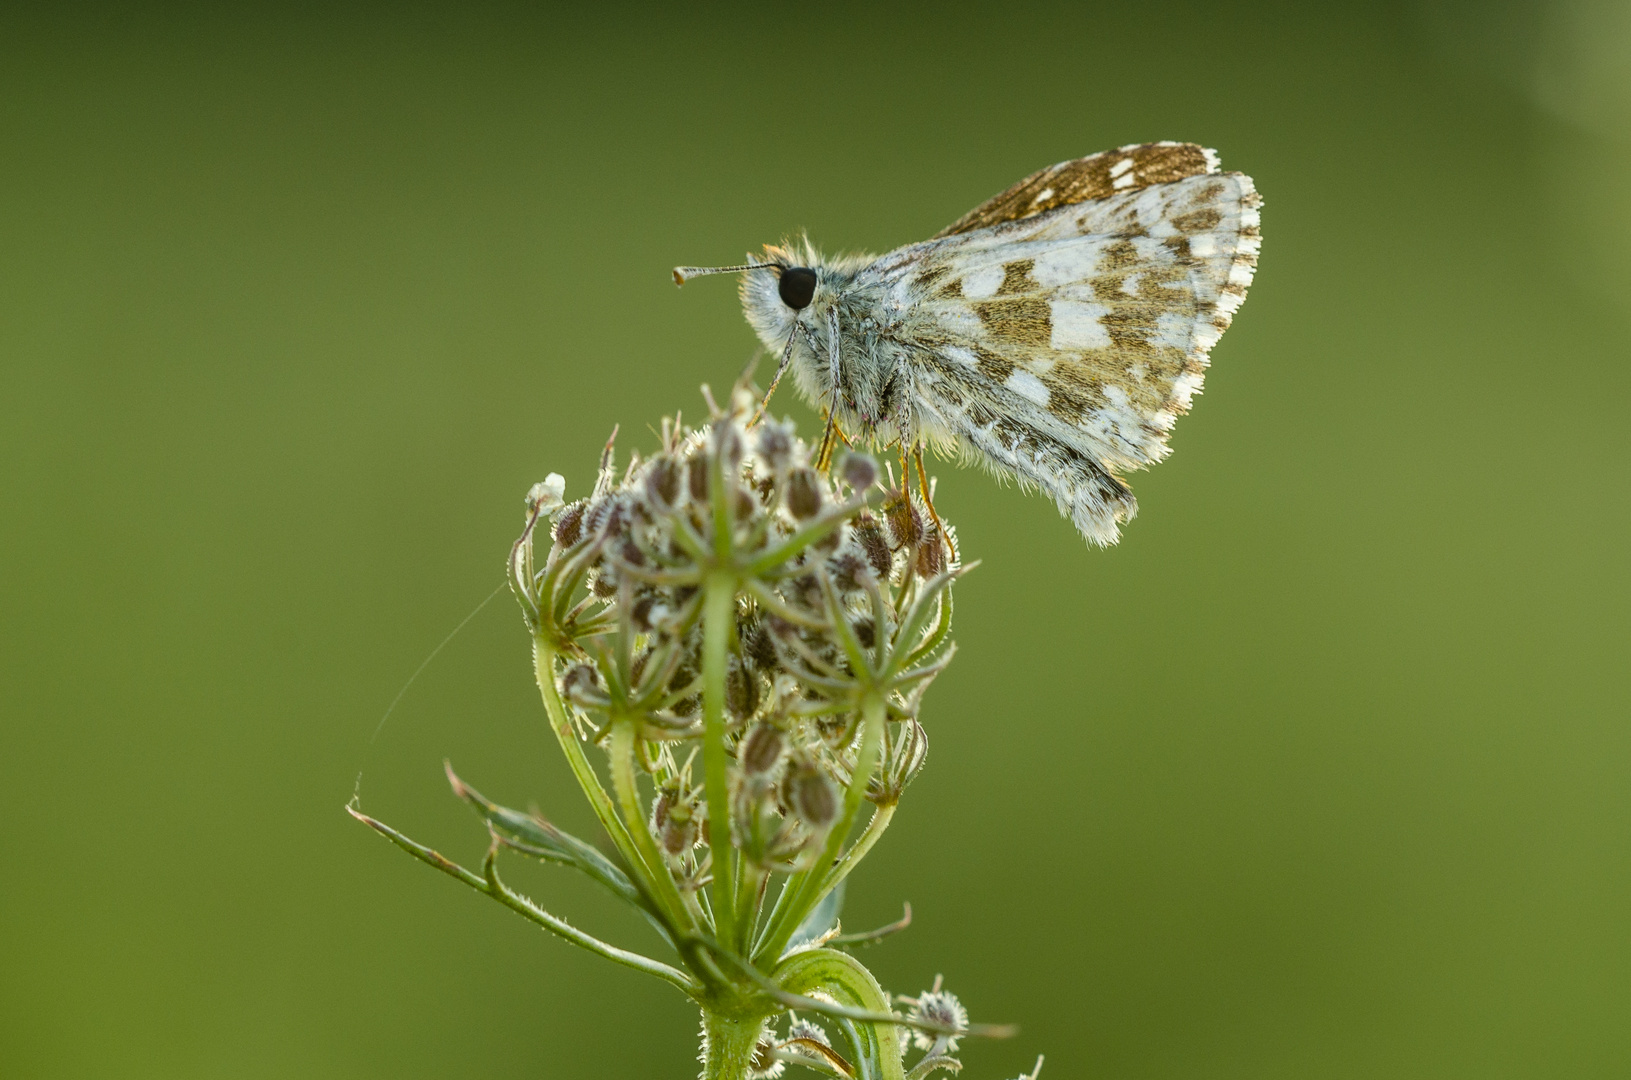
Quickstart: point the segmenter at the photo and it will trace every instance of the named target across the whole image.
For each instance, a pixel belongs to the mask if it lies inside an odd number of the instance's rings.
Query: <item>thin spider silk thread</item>
[[[357,773],[351,802],[354,806],[360,802],[360,791],[363,775],[368,763],[367,759],[386,723],[414,683],[444,649],[507,585],[501,583],[483,600],[434,648],[402,686],[387,708],[365,744],[362,753],[364,760]]]

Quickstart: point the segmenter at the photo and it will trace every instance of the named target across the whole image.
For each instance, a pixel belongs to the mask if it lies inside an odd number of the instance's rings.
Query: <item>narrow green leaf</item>
[[[646,910],[650,908],[627,874],[591,844],[566,833],[544,819],[496,804],[459,778],[448,763],[444,763],[448,779],[455,793],[472,807],[494,831],[516,848],[541,859],[575,867],[588,875],[628,904]]]

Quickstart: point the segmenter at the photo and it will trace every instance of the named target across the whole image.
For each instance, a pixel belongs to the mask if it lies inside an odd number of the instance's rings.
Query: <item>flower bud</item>
[[[800,468],[793,471],[788,478],[786,498],[788,511],[796,518],[803,520],[811,518],[820,512],[822,505],[821,481],[815,472],[808,468]]]
[[[849,744],[853,739],[859,718],[856,712],[831,716],[818,717],[815,724],[816,730],[827,746],[836,750]]]
[[[845,539],[847,528],[844,524],[840,523],[837,527],[829,531],[811,544],[815,550],[829,554],[837,550]]]
[[[851,624],[852,630],[861,646],[869,649],[874,646],[876,639],[876,631],[874,621],[870,618],[861,618]]]
[[[726,678],[726,705],[728,710],[735,719],[744,720],[753,715],[759,704],[760,689],[757,677],[739,664],[733,659]]]
[[[652,630],[655,624],[653,617],[658,608],[659,598],[655,595],[648,593],[635,600],[630,612],[633,625],[638,632],[644,633]]]
[[[652,461],[647,471],[645,488],[648,498],[655,508],[665,511],[673,508],[677,501],[681,490],[681,474],[679,466],[672,458],[666,455],[660,455]]]
[[[665,851],[672,856],[678,856],[691,848],[696,842],[699,832],[697,813],[692,806],[684,802],[677,802],[667,808],[660,830],[660,840]]]
[[[852,451],[844,456],[840,464],[840,475],[856,493],[864,492],[877,482],[878,474],[877,463],[867,454]]]
[[[653,831],[661,831],[666,821],[669,810],[673,807],[677,794],[677,789],[670,784],[660,787],[652,807],[652,823]]]
[[[926,529],[922,540],[918,546],[916,556],[916,570],[921,577],[931,578],[939,574],[944,566],[944,549],[940,536],[940,530],[931,522]]]
[[[556,544],[563,548],[571,547],[581,538],[583,521],[586,509],[586,501],[580,500],[565,507],[555,518],[553,530],[553,538]]]
[[[788,583],[789,591],[793,593],[806,608],[815,608],[820,605],[822,597],[820,585],[814,574],[803,574],[793,579]],[[782,628],[778,626],[778,632],[782,632]]]
[[[905,547],[909,550],[915,549],[923,535],[923,524],[922,515],[906,493],[897,489],[891,493],[884,506],[884,511],[894,537],[896,547]]]
[[[829,562],[829,568],[834,583],[841,592],[853,592],[862,588],[864,580],[869,576],[869,565],[861,558],[852,552],[845,552]]]
[[[605,698],[600,689],[600,682],[598,673],[594,667],[585,663],[577,663],[568,668],[561,677],[561,686],[563,695],[576,704],[591,706],[604,704]]]
[[[920,723],[914,718],[909,718],[901,725],[899,738],[894,740],[881,766],[869,783],[866,797],[877,805],[893,805],[899,801],[905,789],[921,771],[926,761],[927,749],[927,737]]]
[[[788,1034],[789,1041],[795,1041],[800,1040],[817,1043],[830,1048],[832,1044],[825,1030],[815,1023],[801,1018],[794,1018],[789,1021]]]
[[[565,480],[560,474],[552,473],[543,481],[533,485],[529,490],[525,499],[529,514],[550,515],[562,506],[565,487]]]
[[[699,657],[696,649],[692,648],[677,666],[668,684],[668,690],[677,692],[695,680],[699,673]]]
[[[739,430],[727,419],[720,419],[714,426],[714,444],[727,474],[733,474],[738,470],[743,454],[743,443]]]
[[[706,454],[699,452],[688,461],[687,466],[688,487],[691,498],[696,502],[704,503],[708,500],[709,482],[709,462]]]
[[[744,772],[750,776],[765,776],[773,772],[781,757],[785,739],[781,731],[771,724],[759,723],[749,730],[739,745],[737,755]]]
[[[879,580],[887,580],[892,566],[892,558],[888,542],[877,519],[870,515],[863,513],[857,517],[853,527],[854,536],[864,552],[871,566]]]
[[[814,831],[821,831],[831,826],[838,816],[839,805],[836,793],[831,782],[823,772],[809,762],[801,762],[789,771],[784,790],[785,800],[799,818]]]
[[[758,452],[772,469],[779,472],[787,468],[791,461],[794,444],[790,433],[782,425],[767,421],[759,430],[758,441]]]
[[[764,672],[774,672],[780,666],[774,643],[768,630],[761,622],[750,627],[743,636],[744,653],[753,666]]]
[[[613,496],[598,499],[589,505],[584,516],[583,529],[588,535],[595,535],[603,532],[609,535],[620,531],[626,520],[626,516],[619,497]]]

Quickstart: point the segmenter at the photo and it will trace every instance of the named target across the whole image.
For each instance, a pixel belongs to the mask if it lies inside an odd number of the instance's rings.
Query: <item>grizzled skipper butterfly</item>
[[[1136,511],[1136,502],[1117,472],[1149,466],[1168,454],[1167,435],[1201,387],[1209,353],[1245,298],[1260,249],[1259,197],[1247,175],[1220,171],[1217,153],[1193,144],[1162,142],[1128,146],[1042,169],[977,207],[933,238],[882,255],[823,256],[806,241],[765,247],[762,259],[738,267],[676,267],[676,283],[698,274],[743,271],[740,293],[747,319],[762,341],[782,354],[770,391],[790,367],[802,396],[828,412],[830,423],[872,444],[961,453],[1048,494],[1089,541],[1107,546]]]

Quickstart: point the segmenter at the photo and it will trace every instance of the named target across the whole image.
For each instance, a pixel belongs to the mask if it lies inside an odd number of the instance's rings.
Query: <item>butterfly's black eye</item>
[[[785,304],[796,311],[802,310],[811,303],[817,282],[817,275],[812,269],[805,267],[791,267],[783,270],[781,274],[778,289],[780,297]]]

